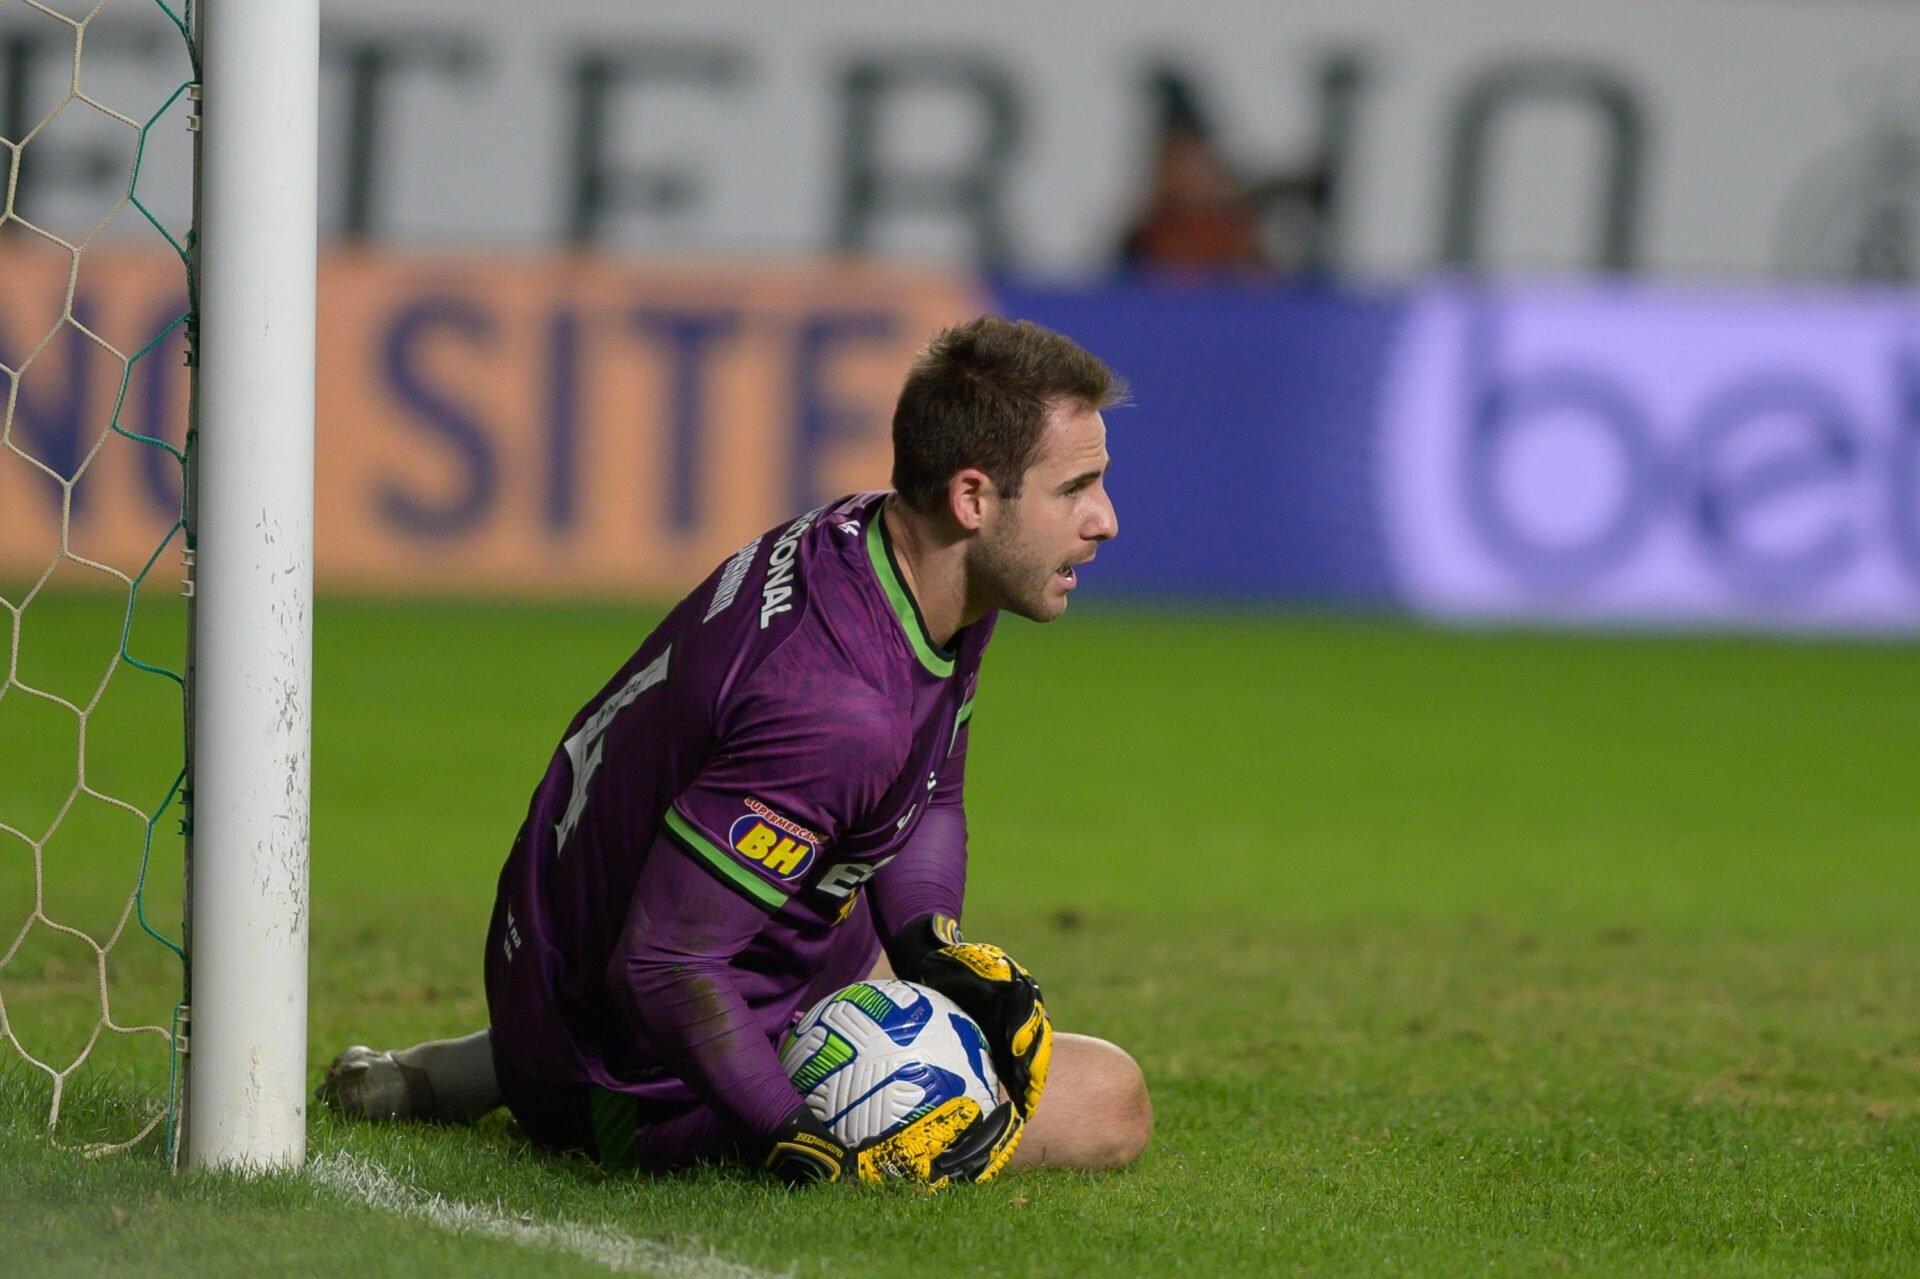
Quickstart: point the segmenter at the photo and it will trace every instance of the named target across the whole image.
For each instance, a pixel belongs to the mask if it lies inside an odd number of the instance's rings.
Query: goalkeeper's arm
[[[732,976],[731,961],[765,926],[765,913],[722,885],[663,836],[655,841],[635,889],[620,944],[608,966],[607,978],[618,1002],[655,1052],[668,1058],[682,1079],[706,1102],[741,1128],[763,1166],[790,1184],[857,1176],[866,1181],[901,1175],[937,1187],[952,1181],[986,1180],[1006,1165],[1019,1141],[1023,1118],[1006,1105],[984,1116],[974,1101],[955,1099],[900,1132],[857,1151],[844,1147],[806,1106],[750,1012]]]
[[[996,1069],[1023,1116],[1031,1117],[1044,1090],[1050,1059],[1052,1033],[1037,981],[997,946],[964,941],[958,926],[966,869],[966,827],[963,806],[956,802],[930,806],[908,847],[872,880],[873,908],[892,968],[902,978],[928,985],[951,998],[983,1028],[992,1049]]]
[[[803,1101],[780,1065],[775,1049],[755,1021],[733,977],[730,963],[766,925],[766,913],[723,885],[664,835],[654,840],[632,896],[622,936],[605,973],[613,997],[654,1052],[667,1060],[695,1093],[752,1138],[766,1144],[780,1133]]]

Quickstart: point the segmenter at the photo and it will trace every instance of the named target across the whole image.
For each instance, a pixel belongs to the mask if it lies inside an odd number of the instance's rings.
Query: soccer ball
[[[954,1097],[969,1096],[988,1112],[999,1104],[998,1082],[981,1028],[949,999],[929,988],[899,980],[872,980],[847,986],[814,1006],[794,1027],[781,1047],[781,1063],[809,1106],[839,1140],[852,1149],[896,1132]]]

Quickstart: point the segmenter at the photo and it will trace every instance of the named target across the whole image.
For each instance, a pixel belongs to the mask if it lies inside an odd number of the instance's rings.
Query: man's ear
[[[997,490],[990,477],[977,468],[964,468],[954,475],[948,484],[948,502],[950,512],[962,529],[968,532],[978,532],[988,515],[989,508],[998,500]]]

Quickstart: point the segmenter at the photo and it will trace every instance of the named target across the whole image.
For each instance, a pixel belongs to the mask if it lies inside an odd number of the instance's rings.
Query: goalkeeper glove
[[[976,1101],[962,1096],[948,1101],[896,1132],[850,1152],[803,1103],[774,1135],[762,1165],[791,1186],[841,1180],[849,1171],[867,1184],[902,1177],[936,1190],[957,1182],[986,1181],[999,1173],[1011,1159],[1023,1134],[1024,1120],[1010,1102],[984,1115]]]
[[[1022,1117],[1031,1118],[1044,1090],[1050,1061],[1052,1032],[1037,983],[1025,969],[995,945],[966,942],[952,918],[933,914],[908,925],[897,934],[887,950],[899,975],[945,994],[981,1026],[988,1039],[995,1068]]]
[[[891,1178],[904,1178],[937,1190],[958,1182],[986,1182],[999,1173],[1011,1159],[1023,1135],[1025,1120],[1011,1101],[983,1114],[978,1102],[964,1096],[952,1098],[890,1136],[869,1143],[857,1152],[858,1175],[863,1182],[876,1182]]]
[[[790,1186],[841,1180],[853,1164],[852,1154],[831,1132],[803,1102],[774,1133],[762,1161],[764,1167]]]

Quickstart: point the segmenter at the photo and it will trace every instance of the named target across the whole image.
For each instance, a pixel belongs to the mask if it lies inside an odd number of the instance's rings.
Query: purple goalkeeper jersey
[[[495,1051],[522,1077],[557,1084],[590,1084],[656,1101],[704,1100],[748,1130],[771,1131],[797,1098],[773,1061],[773,1042],[807,1004],[868,972],[880,947],[867,897],[891,884],[890,927],[936,909],[957,916],[965,853],[960,801],[971,700],[994,614],[963,628],[944,650],[935,646],[898,569],[881,516],[883,492],[846,497],[774,529],[740,549],[669,614],[600,692],[574,717],[539,786],[501,875],[485,960]],[[711,975],[708,986],[686,984],[695,969]]]

